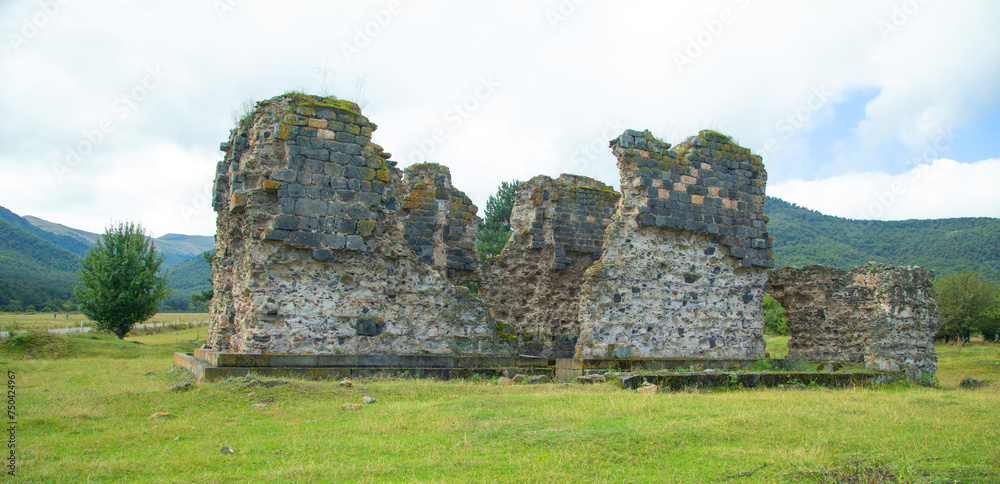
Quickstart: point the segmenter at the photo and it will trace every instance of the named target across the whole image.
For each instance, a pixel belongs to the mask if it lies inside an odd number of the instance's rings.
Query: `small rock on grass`
[[[362,403],[365,404],[372,404],[377,402],[377,399],[373,397],[368,396],[364,396],[362,399]]]
[[[642,387],[638,388],[636,391],[641,394],[655,394],[660,389],[657,385],[647,382],[645,382]]]
[[[538,384],[547,383],[551,380],[548,375],[535,375],[528,378],[525,383],[530,385],[531,384]]]
[[[193,387],[192,383],[189,381],[185,381],[177,384],[172,387],[171,391],[186,391]]]
[[[578,383],[585,384],[605,383],[606,381],[604,375],[586,375],[577,377]]]
[[[157,412],[152,414],[146,419],[167,418],[172,417],[171,413],[165,412]]]
[[[529,378],[526,375],[522,374],[516,374],[513,378],[513,382],[518,384],[523,383]]]
[[[361,410],[363,407],[361,405],[350,403],[345,403],[342,408],[345,410],[356,410],[354,411]]]
[[[343,380],[339,383],[339,386],[344,387],[352,387],[353,385],[353,383],[349,380],[345,380],[347,379]]]
[[[230,447],[226,446],[224,446],[223,448],[222,446],[221,453],[224,454],[228,454],[235,453],[235,450]]]
[[[151,376],[155,375],[155,372],[151,370],[147,372],[146,371],[145,376]]]
[[[974,389],[989,386],[989,382],[982,380],[975,379],[970,377],[966,377],[959,383],[959,388],[968,389]]]
[[[498,381],[497,380],[497,385],[505,386],[510,385],[514,385],[514,381],[510,378],[506,377],[500,377]]]

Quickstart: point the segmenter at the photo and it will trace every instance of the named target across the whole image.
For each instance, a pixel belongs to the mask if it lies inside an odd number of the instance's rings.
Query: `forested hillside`
[[[770,218],[768,228],[773,241],[773,255],[777,267],[822,264],[848,269],[872,261],[898,266],[915,265],[932,269],[940,276],[963,271],[975,271],[990,279],[1000,280],[1000,219],[988,218],[962,218],[931,220],[881,221],[853,220],[829,216],[769,196],[763,212]]]
[[[73,302],[72,287],[76,279],[76,272],[79,268],[79,256],[12,224],[5,219],[0,219],[0,310],[19,311],[25,309],[48,310],[57,310]]]

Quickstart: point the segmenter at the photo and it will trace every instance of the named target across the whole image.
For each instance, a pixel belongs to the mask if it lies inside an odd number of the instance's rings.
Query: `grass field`
[[[85,316],[78,312],[62,313],[36,313],[32,314],[0,312],[0,331],[27,331],[69,328],[79,328],[83,322],[83,327],[92,327],[93,323]],[[145,323],[184,323],[204,321],[208,319],[208,313],[159,313]]]
[[[641,395],[612,384],[590,386],[553,384],[501,387],[485,381],[372,380],[341,388],[336,382],[292,381],[272,388],[251,384],[249,379],[199,384],[185,393],[169,390],[188,375],[170,369],[173,351],[190,351],[204,340],[204,327],[184,330],[118,340],[112,335],[27,335],[0,341],[0,362],[15,375],[17,477],[24,482],[738,482],[1000,482],[1000,430],[995,423],[1000,400],[1000,346],[982,344],[940,347],[940,388],[900,385],[844,389],[698,391]],[[965,375],[998,383],[983,390],[960,390],[955,387]],[[359,411],[343,410],[344,403],[359,404],[364,395],[379,399]],[[223,446],[234,448],[235,454],[221,454]],[[148,418],[158,412],[169,412],[169,417]]]

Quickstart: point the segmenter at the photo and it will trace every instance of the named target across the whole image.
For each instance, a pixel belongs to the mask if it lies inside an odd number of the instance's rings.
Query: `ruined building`
[[[351,102],[291,94],[265,101],[233,131],[229,141],[221,146],[226,159],[218,165],[215,205],[218,216],[208,345],[213,349],[241,353],[277,352],[330,354],[473,354],[506,355],[515,350],[506,340],[497,337],[487,308],[450,280],[472,270],[469,241],[479,224],[467,197],[451,188],[449,179],[433,166],[413,168],[404,186],[401,172],[370,136],[376,127]]]
[[[842,361],[846,360],[863,361],[869,369],[888,371],[905,371],[911,380],[921,380],[934,374],[936,370],[936,356],[932,342],[941,321],[931,286],[934,276],[933,271],[917,268],[897,268],[871,263],[848,271],[817,265],[800,268],[785,268],[774,271],[768,284],[768,292],[785,307],[787,324],[791,332],[788,357],[797,359]]]
[[[259,103],[221,146],[226,158],[218,166],[214,207],[218,215],[208,347],[221,352],[371,355],[533,355],[552,358],[696,358],[745,361],[764,357],[762,299],[772,261],[763,204],[767,177],[761,158],[719,133],[704,131],[673,148],[646,132],[628,130],[610,143],[621,174],[621,192],[590,178],[569,175],[536,177],[518,187],[511,219],[513,234],[501,255],[484,264],[476,256],[475,239],[482,225],[471,199],[453,185],[448,168],[427,162],[401,170],[370,137],[376,128],[353,103],[291,93]],[[788,310],[792,356],[812,359],[864,358],[871,368],[935,370],[932,339],[936,324],[928,271],[865,266],[848,273],[822,268],[777,271],[769,288]],[[462,283],[479,282],[480,297],[472,297]]]
[[[503,355],[528,354],[550,357],[648,357],[755,358],[763,355],[759,305],[770,260],[766,228],[761,212],[766,175],[759,158],[722,135],[706,131],[674,149],[645,132],[628,131],[612,143],[622,174],[622,194],[595,180],[577,176],[537,177],[519,186],[511,222],[514,233],[500,257],[482,267],[475,254],[475,238],[482,224],[470,199],[453,185],[447,168],[425,162],[400,171],[370,136],[375,128],[352,102],[290,94],[263,102],[233,130],[217,173],[215,207],[219,214],[209,346],[220,351],[254,353]],[[471,297],[462,282],[480,282],[482,299]]]
[[[576,353],[578,357],[600,358],[671,357],[726,359],[754,359],[764,357],[763,318],[760,308],[769,267],[773,266],[762,208],[767,176],[760,158],[723,135],[706,130],[673,149],[647,132],[627,131],[611,143],[621,175],[622,198],[612,224],[608,227],[601,259],[587,271],[581,293],[579,318],[582,330]]]

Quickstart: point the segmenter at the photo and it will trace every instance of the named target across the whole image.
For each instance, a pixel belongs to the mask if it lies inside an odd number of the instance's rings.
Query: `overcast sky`
[[[1000,215],[1000,1],[976,1],[723,1],[471,0],[315,1],[212,0],[169,2],[112,0],[4,0],[0,9],[4,45],[0,49],[0,207],[97,233],[114,220],[138,220],[153,233],[214,234],[215,215],[207,200],[220,146],[233,125],[232,112],[242,104],[297,90],[355,100],[379,128],[373,137],[403,166],[426,160],[450,166],[455,184],[481,207],[500,181],[567,172],[591,176],[618,187],[618,173],[607,143],[625,129],[646,129],[674,144],[702,129],[720,130],[763,157],[769,174],[768,194],[829,214],[853,218],[904,219]]]

